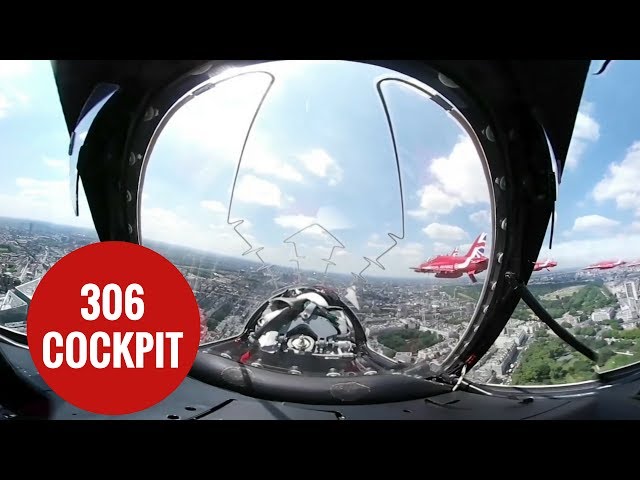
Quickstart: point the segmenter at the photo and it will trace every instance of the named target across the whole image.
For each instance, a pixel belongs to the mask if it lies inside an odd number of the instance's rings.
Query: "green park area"
[[[529,285],[530,289],[553,318],[559,318],[568,313],[577,317],[582,321],[587,320],[593,311],[601,308],[618,305],[614,295],[604,286],[602,281],[595,280],[587,282],[568,282],[545,284],[537,284]],[[482,285],[474,285],[470,286],[444,286],[441,290],[458,299],[469,301],[477,301],[481,293]],[[533,317],[531,310],[521,300],[510,318],[514,319],[527,320]]]
[[[579,382],[596,378],[596,365],[602,372],[640,361],[640,329],[623,330],[620,320],[608,320],[592,326],[572,326],[568,321],[561,322],[562,326],[568,329],[582,342],[598,353],[598,363],[589,360],[574,350],[552,333],[545,327],[538,329],[519,359],[518,364],[512,376],[512,385],[549,385]],[[557,319],[568,313],[577,318],[579,322],[587,321],[594,311],[601,308],[618,306],[617,300],[599,279],[593,281],[571,282],[529,285],[532,292],[553,318]],[[534,322],[541,325],[527,306],[521,301],[510,318]],[[481,290],[479,286],[460,287],[456,286],[447,291],[450,295],[478,298]]]
[[[579,318],[580,321],[587,320],[592,313],[598,309],[617,305],[617,301],[614,295],[605,287],[594,282],[586,284],[579,288],[574,287],[570,288],[553,285],[531,285],[532,292],[553,318],[559,318],[568,313]],[[510,318],[527,320],[533,315],[529,308],[521,300]]]
[[[377,341],[385,347],[395,352],[399,351],[416,353],[418,351],[432,346],[442,341],[443,337],[435,332],[429,331],[422,331],[414,329],[407,329],[383,334],[378,336]]]
[[[529,285],[530,290],[538,299],[553,318],[559,318],[568,313],[585,320],[596,309],[617,305],[617,301],[614,295],[604,286],[602,281],[595,280],[587,282],[568,282],[545,284],[537,284]],[[477,301],[481,293],[482,285],[474,285],[470,286],[445,286],[440,289],[452,296],[462,300]],[[529,308],[521,301],[512,315],[513,319],[528,320],[533,315]]]
[[[545,385],[571,383],[594,379],[596,378],[596,363],[592,362],[574,350],[553,334],[549,334],[546,329],[539,329],[536,333],[532,344],[525,350],[512,378],[512,384],[528,385]],[[595,327],[579,327],[572,329],[572,333],[583,343],[598,352],[598,360],[597,365],[602,372],[640,361],[640,329],[622,330],[618,321],[611,320],[598,337]],[[610,344],[605,339],[611,339]]]

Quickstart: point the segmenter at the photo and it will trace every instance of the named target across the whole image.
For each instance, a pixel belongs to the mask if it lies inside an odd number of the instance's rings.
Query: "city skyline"
[[[178,249],[192,252],[202,256],[209,255],[213,258],[220,257],[249,263],[257,267],[261,265],[259,260],[255,258],[222,254],[183,245],[170,243],[159,240],[151,240],[151,244],[145,245],[149,248],[160,245],[164,253],[172,252]],[[443,284],[444,285],[453,284],[473,286],[465,276],[454,279],[439,279],[432,276],[421,275],[403,276],[402,277],[369,275],[373,278],[380,280],[414,280],[431,285]],[[20,222],[43,224],[49,227],[72,228],[78,233],[85,233],[95,241],[99,240],[94,228],[53,222],[31,218],[5,217],[0,215],[0,225],[6,220]],[[583,271],[582,267],[559,267],[553,267],[552,272],[561,273],[577,273]],[[550,271],[544,269],[540,272],[533,272],[532,281],[549,275]],[[596,271],[582,274],[591,276],[606,275],[610,274],[610,270]],[[349,277],[350,273],[340,273],[328,271],[329,275],[333,273],[343,277]],[[278,265],[282,268],[295,270],[295,265]],[[482,280],[484,279],[485,271],[477,275]],[[482,281],[474,286],[482,287]],[[317,270],[303,270],[309,272],[317,272]],[[622,269],[629,269],[623,265]]]

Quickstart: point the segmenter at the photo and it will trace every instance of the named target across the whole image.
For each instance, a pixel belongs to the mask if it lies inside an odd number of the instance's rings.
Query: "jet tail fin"
[[[484,256],[486,244],[487,235],[484,231],[474,241],[466,255],[468,257],[479,257]]]

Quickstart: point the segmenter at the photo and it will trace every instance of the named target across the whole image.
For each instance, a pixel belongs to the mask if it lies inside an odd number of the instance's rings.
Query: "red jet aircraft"
[[[607,261],[602,261],[595,264],[590,265],[582,269],[585,270],[590,270],[597,269],[601,270],[610,269],[626,264],[628,262],[621,260],[612,261],[614,260],[609,260]]]
[[[557,266],[557,262],[553,260],[548,259],[542,262],[535,262],[533,269],[533,271],[539,271],[543,269],[547,269],[547,271],[551,271],[549,269]]]
[[[487,269],[488,265],[488,258],[484,255],[486,244],[487,233],[481,233],[472,244],[466,255],[462,256],[457,255],[457,249],[450,255],[440,255],[432,257],[428,259],[417,267],[409,267],[417,273],[434,273],[436,278],[459,278],[466,272],[473,283],[478,282],[474,275]]]

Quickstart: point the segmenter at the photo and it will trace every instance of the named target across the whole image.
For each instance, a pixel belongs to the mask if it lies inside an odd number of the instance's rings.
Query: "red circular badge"
[[[39,373],[52,390],[65,400],[79,408],[93,413],[115,415],[133,413],[155,405],[173,392],[186,377],[195,359],[200,339],[200,316],[197,302],[189,285],[179,270],[165,258],[150,249],[134,244],[114,241],[91,244],[74,251],[59,260],[44,276],[36,289],[29,307],[27,322],[27,338],[32,358]]]

